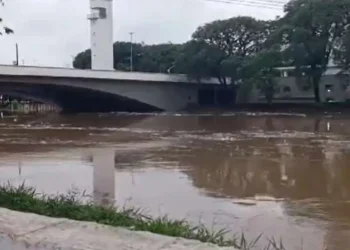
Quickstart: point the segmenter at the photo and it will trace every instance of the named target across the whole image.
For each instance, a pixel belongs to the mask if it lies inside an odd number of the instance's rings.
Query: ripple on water
[[[245,116],[249,116],[253,117],[262,116],[272,116],[277,117],[279,116],[284,117],[282,116],[289,117],[307,117],[307,115],[302,113],[286,113],[278,112],[274,113],[266,112],[234,112],[232,113],[224,113],[220,115],[223,116],[238,116],[236,115]]]
[[[161,205],[164,212],[173,218],[181,219],[187,216],[197,225],[199,217],[203,218],[210,228],[214,220],[218,221],[220,226],[235,231],[245,230],[248,238],[252,238],[265,231],[269,236],[282,237],[292,250],[301,237],[307,237],[304,249],[320,250],[319,243],[327,232],[317,223],[327,221],[331,226],[348,221],[348,206],[333,201],[349,201],[348,168],[349,157],[347,150],[350,140],[347,120],[333,120],[331,129],[327,128],[329,119],[325,118],[320,122],[312,117],[302,114],[280,113],[233,113],[216,114],[131,114],[131,116],[152,116],[149,120],[140,122],[137,118],[128,119],[125,114],[102,114],[112,119],[101,119],[97,121],[96,115],[87,116],[82,120],[77,116],[42,123],[34,122],[29,125],[21,124],[0,124],[1,140],[1,153],[0,166],[2,170],[0,180],[21,180],[25,179],[47,193],[65,192],[73,183],[93,195],[93,187],[112,194],[122,203],[129,197],[133,198],[133,205],[157,212]],[[107,145],[115,154],[111,168],[92,168],[94,152],[78,146],[93,144],[97,148]],[[18,178],[18,158],[22,163],[22,176]],[[226,118],[198,118],[196,116],[222,116]],[[72,155],[64,155],[64,152],[78,148]],[[335,238],[340,231],[336,229],[331,238]],[[56,153],[61,150],[63,155],[58,158]],[[82,157],[83,152],[86,156],[83,160],[74,157]],[[266,194],[266,197],[257,197],[257,194]],[[180,118],[183,116],[193,116],[193,118]],[[318,247],[309,247],[315,242]],[[223,215],[216,220],[217,213]],[[12,146],[13,142],[22,146]],[[274,126],[267,124],[271,120]],[[338,155],[334,156],[334,151],[338,151]],[[331,208],[327,204],[336,205]]]
[[[292,131],[275,131],[271,132],[261,131],[248,131],[242,130],[237,132],[229,133],[210,133],[200,131],[195,133],[191,132],[187,132],[181,133],[177,132],[176,134],[178,138],[185,139],[203,140],[210,141],[236,141],[247,140],[257,138],[257,139],[261,138],[266,139],[270,138],[273,139],[310,139],[315,138],[314,142],[324,140],[323,138],[335,140],[340,139],[345,137],[343,136],[333,134],[319,133],[310,132]]]
[[[241,138],[239,134],[227,133],[221,133],[203,134],[192,134],[188,133],[186,134],[181,134],[180,133],[179,138],[186,139],[212,141],[235,141],[244,139],[242,136]]]
[[[241,131],[240,133],[245,136],[247,137],[254,138],[286,138],[301,139],[320,138],[337,139],[342,137],[339,135],[323,133],[308,132],[298,131],[272,131],[274,132],[268,131],[264,131],[260,130],[262,131]]]
[[[1,130],[15,130],[19,129],[34,130],[85,130],[96,131],[123,132],[144,133],[149,133],[158,132],[160,131],[148,129],[132,128],[108,127],[91,127],[83,126],[85,127],[67,126],[56,126],[48,125],[44,126],[40,125],[34,126],[20,125],[17,125],[9,127],[9,126],[1,128]]]

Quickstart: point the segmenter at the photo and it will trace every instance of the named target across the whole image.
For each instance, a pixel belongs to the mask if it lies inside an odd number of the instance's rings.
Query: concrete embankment
[[[56,249],[65,250],[144,250],[193,250],[197,249],[204,250],[231,250],[234,248],[223,248],[210,244],[201,243],[197,241],[168,237],[145,232],[136,232],[121,228],[116,228],[89,222],[79,222],[66,219],[52,218],[32,214],[17,212],[0,208],[0,250],[52,250]]]

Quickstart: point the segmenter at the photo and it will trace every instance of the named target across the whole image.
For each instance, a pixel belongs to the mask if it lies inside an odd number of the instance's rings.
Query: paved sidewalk
[[[88,222],[80,222],[64,219],[50,218],[33,214],[22,213],[0,208],[0,250],[97,250],[193,250],[233,250],[233,248],[222,248],[209,244],[204,244],[197,241],[188,240],[163,236],[145,232],[135,232],[120,228],[116,228]]]

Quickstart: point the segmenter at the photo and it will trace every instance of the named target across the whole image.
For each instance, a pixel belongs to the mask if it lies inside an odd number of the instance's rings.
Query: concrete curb
[[[233,248],[223,248],[210,244],[206,244],[195,241],[158,235],[146,232],[136,232],[121,228],[111,227],[89,222],[80,222],[66,219],[52,218],[32,214],[17,212],[6,209],[0,208],[0,250],[97,250],[186,250],[233,250]]]

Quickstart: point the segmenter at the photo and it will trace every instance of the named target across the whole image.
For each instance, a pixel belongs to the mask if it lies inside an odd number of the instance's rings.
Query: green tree
[[[130,71],[130,62],[131,50],[131,46],[130,42],[115,42],[113,46],[114,60],[114,68],[118,70],[126,71]],[[133,70],[137,71],[137,67],[140,57],[139,59],[141,52],[142,54],[142,45],[138,43],[134,43],[133,45],[132,43],[133,51]]]
[[[226,79],[222,78],[220,63],[222,59],[223,55],[222,51],[213,46],[211,46],[204,42],[200,41],[191,40],[185,44],[182,51],[177,59],[178,63],[178,71],[183,72],[187,74],[189,78],[195,79],[199,81],[203,78],[208,78],[215,77],[219,79],[221,83],[225,83]]]
[[[88,49],[76,55],[76,56],[73,61],[73,66],[74,68],[85,69],[91,69],[91,51],[92,50]]]
[[[279,29],[273,36],[277,42],[283,45],[285,58],[288,63],[295,66],[297,72],[305,72],[313,88],[316,102],[320,102],[319,89],[321,78],[327,67],[334,52],[345,33],[349,22],[350,0],[291,0],[285,7],[285,16],[278,20]]]
[[[220,20],[212,22],[198,28],[192,36],[192,41],[186,44],[184,54],[187,58],[182,60],[187,62],[186,73],[190,76],[195,76],[196,78],[205,77],[215,77],[223,84],[234,83],[240,79],[239,71],[239,67],[247,56],[252,56],[262,50],[272,27],[270,22],[260,21],[250,17],[241,16],[225,20]]]
[[[350,27],[348,27],[346,32],[342,38],[337,45],[337,46],[334,52],[334,62],[338,65],[342,67],[347,73],[349,73],[350,67]]]
[[[173,44],[146,45],[135,43],[133,45],[133,70],[140,72],[167,73],[168,71],[178,73],[176,65],[177,57],[181,50],[182,46],[183,45]],[[114,68],[117,70],[126,71],[130,71],[130,53],[131,45],[130,42],[116,42],[113,47],[114,55]],[[89,49],[78,54],[75,58],[73,62],[73,67],[81,69],[91,69],[91,50]]]
[[[282,64],[282,55],[280,51],[280,47],[276,46],[268,49],[266,49],[253,56],[246,58],[242,66],[241,73],[243,80],[239,87],[249,92],[254,87],[258,88],[263,92],[268,103],[271,104],[274,98],[276,86],[276,82],[275,78],[279,72],[275,69]],[[244,96],[250,93],[243,93]]]
[[[183,44],[178,44],[166,43],[168,44],[148,45],[144,46],[140,56],[140,59],[137,67],[139,71],[144,72],[172,73],[181,73],[180,69],[178,66],[177,59],[182,49]]]
[[[118,70],[126,71],[130,70],[130,49],[131,45],[130,42],[117,42],[113,44],[114,62],[114,68]],[[73,62],[73,66],[74,68],[85,69],[91,69],[91,50],[89,49],[77,54]],[[134,64],[137,65],[142,48],[142,44],[135,44],[137,43],[133,44]]]

